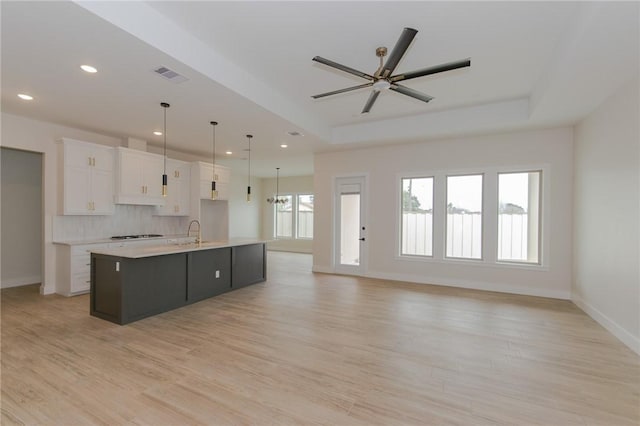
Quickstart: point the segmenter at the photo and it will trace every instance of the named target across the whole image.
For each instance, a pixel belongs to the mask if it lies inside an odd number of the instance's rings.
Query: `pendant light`
[[[251,202],[251,141],[252,135],[248,134],[246,136],[248,140],[248,177],[247,196],[247,202]]]
[[[278,166],[276,169],[276,192],[275,197],[267,198],[267,202],[271,204],[279,204],[279,203],[283,204],[287,201],[284,198],[282,199],[279,198],[279,172],[280,168]]]
[[[279,172],[280,168],[278,166],[276,169],[276,192],[275,197],[267,198],[267,202],[276,206],[274,213],[275,224],[274,227],[274,235],[275,239],[278,239],[278,204],[283,204],[287,201],[284,198],[282,199],[279,198]]]
[[[167,196],[167,185],[166,162],[166,158],[167,160],[166,153],[166,111],[171,105],[165,102],[160,103],[164,110],[164,127],[163,131],[164,139],[164,162],[162,180],[162,196],[165,197]]]
[[[215,151],[216,146],[215,143],[215,128],[219,123],[212,121],[209,123],[213,126],[212,147],[212,170],[211,193],[211,199],[215,201],[218,197],[218,192],[216,188],[216,179],[215,160],[216,156]]]

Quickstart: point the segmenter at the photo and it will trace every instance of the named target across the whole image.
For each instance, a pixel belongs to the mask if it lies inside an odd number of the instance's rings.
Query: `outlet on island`
[[[221,271],[217,270],[215,272],[215,278],[220,278],[220,272]]]

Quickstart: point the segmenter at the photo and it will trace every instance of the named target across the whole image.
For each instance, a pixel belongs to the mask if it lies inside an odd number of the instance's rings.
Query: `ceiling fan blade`
[[[394,82],[401,81],[424,76],[457,69],[467,67],[469,67],[471,62],[469,57],[467,59],[446,63],[410,72],[396,75],[391,77],[389,81]]]
[[[427,102],[431,101],[434,98],[430,96],[410,88],[396,84],[393,84],[389,89],[397,92],[414,98],[422,101]]]
[[[372,107],[380,93],[381,92],[377,90],[373,90],[370,95],[362,111],[363,115],[365,113],[369,113]]]
[[[369,82],[371,83],[367,83],[360,85],[351,87],[337,90],[330,92],[328,92],[317,95],[312,96],[312,98],[316,99],[337,94],[351,91],[372,86],[373,82]]]
[[[414,37],[418,31],[407,27],[403,31],[395,46],[389,56],[381,71],[380,76],[384,78],[389,77],[393,72],[404,55]]]
[[[312,60],[323,64],[337,69],[369,80],[374,80],[374,77],[370,75],[341,64],[332,61],[318,56],[315,56]]]

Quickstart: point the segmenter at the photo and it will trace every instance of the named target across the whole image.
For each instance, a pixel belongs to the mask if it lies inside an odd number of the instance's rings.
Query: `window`
[[[314,196],[311,194],[301,194],[297,196],[297,238],[302,239],[313,239],[313,234]]]
[[[313,239],[313,213],[314,209],[313,204],[314,198],[313,194],[298,194],[296,195],[279,195],[279,199],[285,200],[285,203],[278,203],[274,204],[275,213],[274,218],[275,238],[292,239]]]
[[[446,257],[472,259],[482,259],[482,227],[483,175],[446,176],[447,185],[446,189],[447,199],[446,232]]]
[[[276,211],[275,220],[275,234],[276,238],[293,238],[293,228],[294,230],[293,221],[293,195],[280,195],[278,199],[284,199],[285,203],[276,203],[275,206]]]
[[[417,178],[401,178],[402,195],[401,208],[401,255],[432,256],[433,244],[433,177],[421,177]]]
[[[541,171],[533,171],[531,172],[520,172],[498,173],[498,260],[529,263],[539,263],[539,257],[540,201]]]

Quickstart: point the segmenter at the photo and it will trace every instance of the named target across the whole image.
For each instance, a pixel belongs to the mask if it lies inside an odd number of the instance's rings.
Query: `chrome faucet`
[[[196,238],[196,243],[200,243],[202,241],[201,234],[201,226],[199,221],[197,220],[192,220],[189,224],[188,228],[187,237],[190,237],[191,235],[191,228],[192,224],[196,223],[198,226],[198,234]]]

